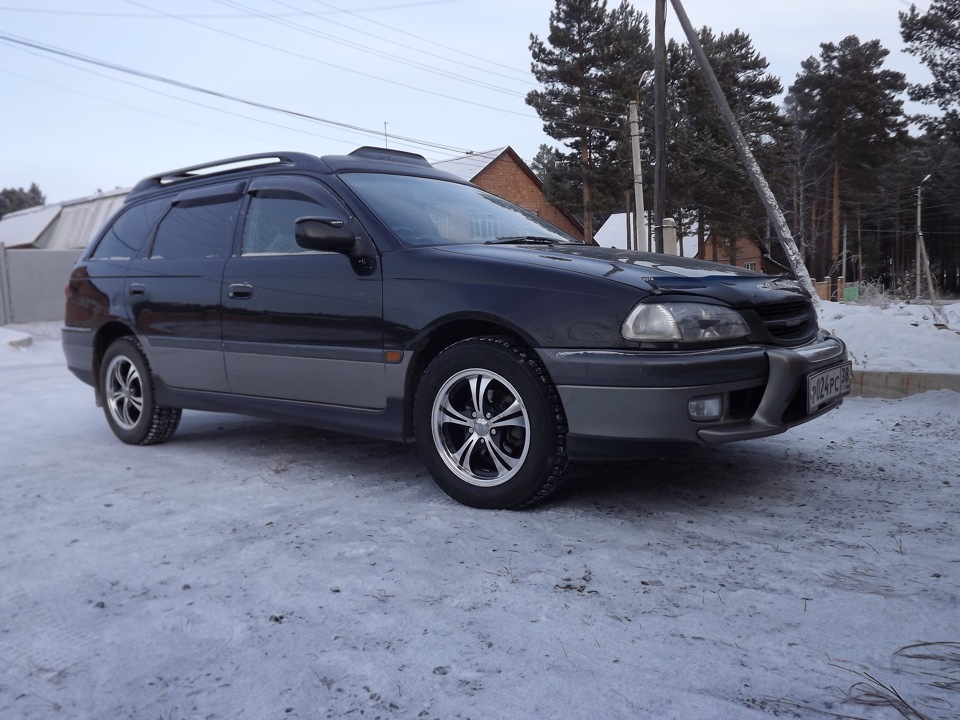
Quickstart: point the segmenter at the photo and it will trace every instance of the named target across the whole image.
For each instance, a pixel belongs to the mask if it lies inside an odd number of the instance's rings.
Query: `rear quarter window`
[[[94,248],[90,257],[94,259],[129,259],[137,256],[168,203],[167,201],[161,199],[135,205],[124,210],[115,218]]]

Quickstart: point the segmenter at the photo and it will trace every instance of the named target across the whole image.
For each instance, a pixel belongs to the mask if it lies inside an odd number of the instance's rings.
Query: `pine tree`
[[[925,117],[928,127],[945,131],[953,137],[954,141],[960,144],[960,0],[932,0],[928,11],[921,14],[913,4],[908,12],[900,12],[901,35],[906,45],[905,51],[919,57],[931,72],[933,79],[929,84],[915,84],[910,86],[910,95],[912,99],[935,105],[944,113],[942,117]]]
[[[45,204],[45,198],[36,183],[32,183],[28,191],[21,188],[6,188],[0,191],[0,217],[8,213]]]
[[[802,71],[789,91],[789,101],[795,113],[800,133],[811,143],[820,143],[827,149],[831,170],[831,263],[839,254],[841,219],[841,200],[843,187],[863,191],[876,186],[878,171],[890,153],[905,136],[906,122],[903,112],[903,102],[897,96],[906,89],[905,75],[882,68],[884,60],[889,53],[878,40],[861,43],[856,36],[847,36],[839,44],[822,43],[820,58],[811,57],[801,63]]]
[[[759,227],[765,228],[765,214],[689,47],[672,42],[668,44],[668,106],[670,117],[668,203],[681,226],[697,224],[702,249],[706,229],[733,245],[737,237],[755,236]],[[717,35],[707,26],[698,31],[699,40],[742,132],[759,163],[767,169],[783,164],[782,149],[786,141],[787,121],[773,100],[782,90],[779,79],[767,72],[769,64],[754,48],[750,36],[739,30]],[[758,239],[765,240],[765,230]]]
[[[557,0],[555,10],[551,13],[547,43],[531,34],[532,71],[544,89],[529,92],[526,100],[541,116],[546,134],[566,145],[569,150],[555,166],[562,168],[578,168],[574,184],[579,189],[586,239],[592,242],[594,214],[609,211],[611,205],[618,204],[632,174],[629,162],[625,117],[627,103],[636,96],[637,83],[645,70],[653,65],[647,16],[639,13],[625,0],[614,11],[608,12],[605,0]]]

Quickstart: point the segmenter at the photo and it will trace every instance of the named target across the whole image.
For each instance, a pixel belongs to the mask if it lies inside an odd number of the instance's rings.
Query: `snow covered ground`
[[[901,718],[897,697],[928,718],[960,717],[960,476],[960,395],[942,390],[899,400],[849,398],[837,412],[777,437],[642,463],[579,465],[567,487],[546,503],[522,512],[475,511],[447,500],[426,475],[413,448],[241,417],[188,412],[171,442],[148,448],[124,446],[112,436],[88,388],[65,371],[54,323],[0,330],[0,717],[32,719],[367,718]],[[957,372],[960,304],[924,313],[914,305],[881,310],[827,304],[823,322],[848,339],[860,366]],[[34,338],[27,348],[10,346],[25,330]]]

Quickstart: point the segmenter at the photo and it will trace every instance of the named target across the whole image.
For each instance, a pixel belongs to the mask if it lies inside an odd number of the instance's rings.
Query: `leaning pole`
[[[794,274],[816,301],[818,297],[800,252],[793,238],[780,207],[763,175],[723,93],[697,35],[686,14],[680,0],[670,0],[673,6],[704,79],[721,113],[722,118],[733,141],[741,160],[744,164],[769,218],[776,229],[777,234]]]

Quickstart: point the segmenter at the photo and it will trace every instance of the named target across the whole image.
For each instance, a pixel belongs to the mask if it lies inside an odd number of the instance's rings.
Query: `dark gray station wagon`
[[[124,442],[150,445],[173,435],[184,409],[242,413],[398,441],[417,441],[424,463],[440,487],[459,502],[478,507],[516,508],[542,499],[562,481],[570,459],[636,458],[779,433],[838,407],[851,385],[845,344],[819,329],[811,299],[797,282],[727,266],[582,244],[525,211],[440,171],[418,155],[363,147],[347,156],[315,157],[295,152],[250,156],[165,173],[141,181],[79,260],[68,282],[63,345],[70,371],[92,386],[113,432]]]

